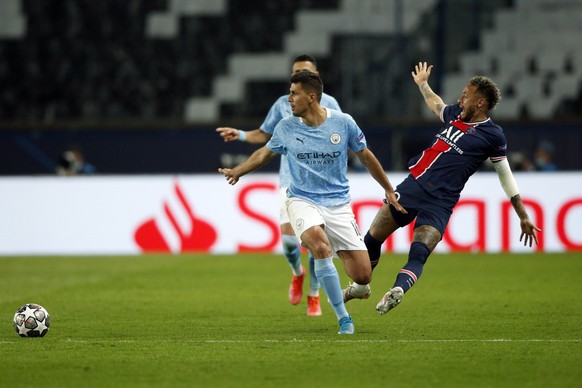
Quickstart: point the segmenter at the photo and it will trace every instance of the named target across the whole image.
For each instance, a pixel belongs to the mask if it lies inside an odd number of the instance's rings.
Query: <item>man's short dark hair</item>
[[[490,78],[483,76],[474,76],[469,80],[469,84],[472,85],[477,86],[477,91],[482,94],[488,102],[489,110],[494,109],[501,99],[501,94],[499,89],[497,85]]]
[[[316,59],[312,56],[307,54],[303,54],[298,56],[294,59],[293,63],[302,62],[311,62],[314,66],[316,70],[317,68],[317,63]]]
[[[307,70],[303,70],[299,72],[292,75],[290,79],[290,83],[301,83],[305,91],[309,93],[316,93],[318,101],[321,101],[323,90],[323,84],[320,77],[317,74]]]

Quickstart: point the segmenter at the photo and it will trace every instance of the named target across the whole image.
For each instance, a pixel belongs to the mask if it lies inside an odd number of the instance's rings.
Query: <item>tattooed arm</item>
[[[426,104],[429,108],[436,116],[440,118],[440,114],[445,105],[441,97],[434,93],[428,84],[428,81],[433,65],[428,66],[427,62],[419,62],[418,65],[415,65],[415,71],[411,72],[413,78],[416,84],[417,84]]]

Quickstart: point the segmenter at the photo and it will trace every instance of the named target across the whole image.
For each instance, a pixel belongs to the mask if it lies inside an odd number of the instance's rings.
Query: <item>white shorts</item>
[[[357,224],[352,210],[349,204],[346,204],[333,207],[322,207],[305,200],[297,198],[287,198],[286,206],[290,221],[297,237],[301,240],[301,236],[305,230],[317,225],[323,225],[331,245],[335,257],[337,257],[337,251],[347,250],[348,251],[367,250]]]
[[[280,225],[283,225],[290,222],[289,217],[287,211],[286,202],[288,198],[287,197],[287,188],[282,186],[279,190],[280,200]]]

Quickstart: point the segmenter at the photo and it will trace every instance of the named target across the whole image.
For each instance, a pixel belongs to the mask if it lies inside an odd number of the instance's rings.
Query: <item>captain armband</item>
[[[496,163],[492,163],[498,175],[499,180],[504,191],[509,199],[519,194],[518,186],[515,180],[510,167],[509,163],[506,158]]]

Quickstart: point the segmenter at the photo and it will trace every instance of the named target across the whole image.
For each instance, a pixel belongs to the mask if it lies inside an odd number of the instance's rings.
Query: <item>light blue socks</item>
[[[295,276],[301,275],[302,272],[301,267],[301,260],[300,251],[297,240],[296,236],[292,235],[282,235],[283,249],[284,254]]]
[[[309,291],[310,296],[315,296],[319,295],[320,282],[319,282],[315,273],[315,269],[314,258],[311,252],[309,252],[309,261],[310,281],[309,279],[310,293]]]
[[[319,259],[315,259],[314,262],[315,274],[322,285],[326,293],[334,311],[338,319],[349,316],[344,304],[342,290],[341,288],[339,275],[336,268],[333,263],[333,259],[331,258]]]

